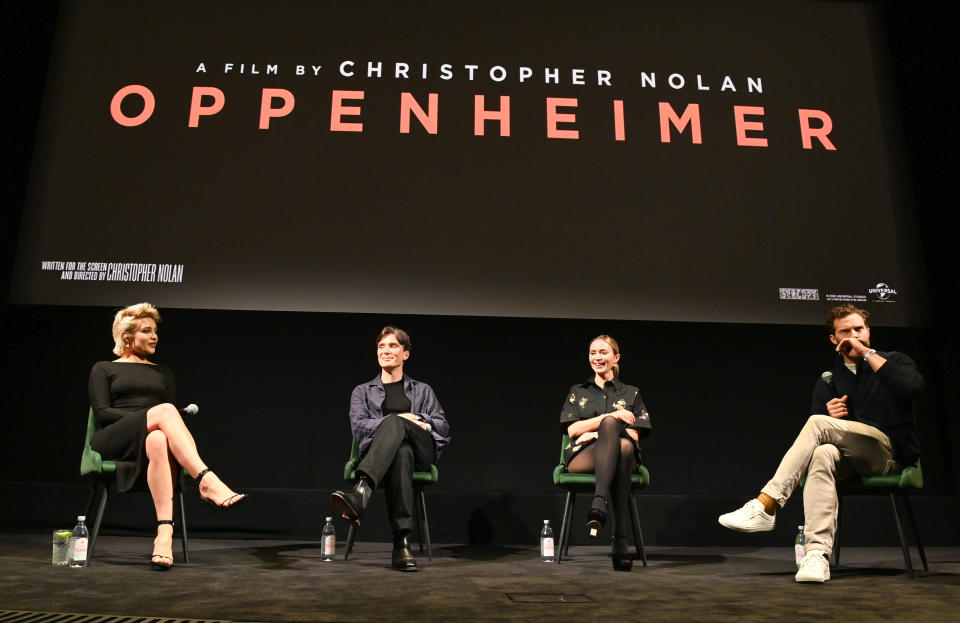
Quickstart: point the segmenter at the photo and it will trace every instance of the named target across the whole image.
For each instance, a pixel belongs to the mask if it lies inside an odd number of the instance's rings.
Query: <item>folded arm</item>
[[[433,391],[429,386],[423,385],[424,392],[422,404],[418,406],[414,415],[423,422],[429,424],[432,430],[436,432],[438,436],[445,438],[449,436],[449,424],[446,419],[444,411]]]

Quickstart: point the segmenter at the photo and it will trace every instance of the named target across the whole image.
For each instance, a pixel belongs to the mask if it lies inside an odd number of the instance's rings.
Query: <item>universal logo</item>
[[[878,282],[875,287],[868,289],[868,293],[874,302],[895,302],[895,298],[897,294],[897,290],[882,282]]]

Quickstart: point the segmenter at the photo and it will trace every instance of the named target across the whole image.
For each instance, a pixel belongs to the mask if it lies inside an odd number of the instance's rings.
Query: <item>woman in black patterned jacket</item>
[[[572,386],[561,410],[561,428],[572,440],[563,453],[567,472],[596,474],[595,494],[587,516],[587,527],[591,537],[596,537],[611,511],[615,521],[612,555],[614,569],[628,572],[632,567],[632,558],[627,551],[626,528],[629,524],[629,503],[631,476],[640,460],[638,441],[651,431],[650,418],[636,387],[624,384],[619,378],[620,349],[615,339],[608,335],[601,335],[590,342],[588,359],[594,375],[585,382]]]

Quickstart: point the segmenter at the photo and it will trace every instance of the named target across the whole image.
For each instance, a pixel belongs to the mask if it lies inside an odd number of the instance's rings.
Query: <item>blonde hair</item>
[[[118,356],[123,356],[125,352],[125,338],[135,333],[141,319],[150,318],[159,324],[160,316],[158,311],[151,303],[143,302],[124,308],[117,312],[112,327],[112,332],[115,345],[113,353]]]
[[[605,342],[610,345],[615,355],[620,355],[620,349],[616,340],[610,335],[603,334],[594,338],[590,341],[590,345],[594,341],[600,340]],[[619,376],[620,367],[618,363],[614,363],[612,367],[613,373],[615,377]]]

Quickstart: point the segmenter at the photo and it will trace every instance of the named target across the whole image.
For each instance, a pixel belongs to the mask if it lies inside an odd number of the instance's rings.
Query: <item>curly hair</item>
[[[836,330],[835,322],[852,314],[859,314],[863,319],[864,325],[869,327],[868,321],[869,317],[869,312],[854,305],[849,303],[845,303],[832,308],[828,314],[825,324],[829,335],[833,335]]]
[[[125,338],[135,333],[139,325],[139,321],[144,318],[152,318],[156,323],[160,323],[160,315],[157,309],[151,304],[147,302],[143,302],[124,308],[117,312],[112,327],[112,332],[115,345],[113,352],[118,356],[123,356],[125,349]]]

